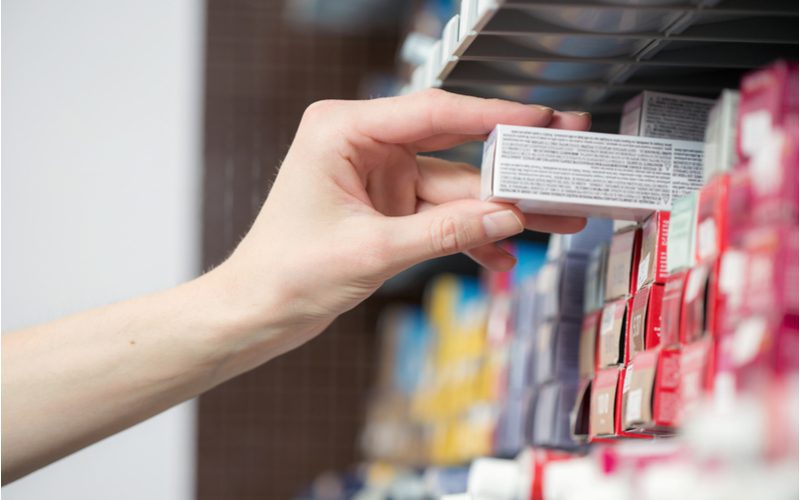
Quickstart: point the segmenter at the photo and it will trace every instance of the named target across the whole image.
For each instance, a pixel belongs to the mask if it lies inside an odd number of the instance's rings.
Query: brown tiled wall
[[[207,38],[205,108],[204,225],[203,250],[205,268],[215,266],[227,256],[249,226],[266,196],[277,167],[287,150],[304,108],[313,101],[326,98],[355,98],[362,78],[377,69],[391,71],[396,49],[395,33],[384,36],[340,36],[290,28],[283,20],[281,1],[228,0],[207,2]],[[338,319],[325,334],[303,347],[223,385],[200,398],[197,483],[199,499],[254,499],[291,498],[323,470],[342,470],[358,460],[357,434],[363,419],[365,397],[373,371],[375,300]]]

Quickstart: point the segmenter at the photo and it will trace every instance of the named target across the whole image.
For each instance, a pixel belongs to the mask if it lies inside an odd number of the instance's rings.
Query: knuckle
[[[432,249],[435,253],[447,255],[459,252],[463,250],[468,239],[468,234],[464,227],[454,218],[450,216],[443,216],[432,223],[430,227],[430,237]]]
[[[337,109],[341,105],[341,101],[331,100],[322,100],[311,103],[306,109],[302,118],[302,122],[315,121],[329,115]]]

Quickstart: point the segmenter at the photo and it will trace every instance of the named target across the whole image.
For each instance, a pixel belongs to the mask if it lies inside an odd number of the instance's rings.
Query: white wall
[[[168,287],[194,275],[199,269],[201,93],[204,11],[200,0],[4,0],[2,14],[2,329],[7,331],[152,290]],[[194,497],[194,456],[195,406],[189,402],[2,488],[3,499],[188,499]]]

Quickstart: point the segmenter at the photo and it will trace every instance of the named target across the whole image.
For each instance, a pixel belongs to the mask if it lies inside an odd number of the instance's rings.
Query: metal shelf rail
[[[614,131],[622,103],[644,89],[714,97],[723,88],[736,87],[743,72],[766,64],[778,58],[796,58],[798,47],[798,1],[791,0],[462,0],[461,10],[444,28],[442,40],[434,45],[427,62],[415,70],[406,92],[428,87],[439,87],[459,93],[539,103],[565,109],[581,109],[593,112],[595,129]]]

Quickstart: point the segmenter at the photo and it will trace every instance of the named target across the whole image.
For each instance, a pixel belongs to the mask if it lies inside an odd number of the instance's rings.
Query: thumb
[[[425,260],[461,252],[510,237],[523,231],[525,218],[517,208],[511,205],[473,200],[460,200],[442,204],[413,215],[402,217],[386,218],[388,234],[392,235],[387,243],[392,260],[389,264],[392,272],[397,272]]]

